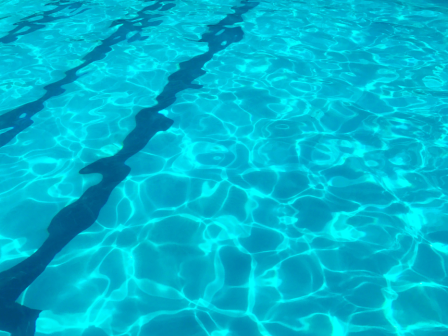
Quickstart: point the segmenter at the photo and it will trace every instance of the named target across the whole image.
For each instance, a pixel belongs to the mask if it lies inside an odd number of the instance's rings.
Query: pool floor
[[[448,7],[442,0],[155,0],[71,0],[49,1],[0,0],[0,336],[443,336],[448,335]]]

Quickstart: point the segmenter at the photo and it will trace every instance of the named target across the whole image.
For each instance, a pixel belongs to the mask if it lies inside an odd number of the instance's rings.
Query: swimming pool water
[[[56,335],[61,336],[147,335],[152,336],[317,336],[448,335],[448,106],[448,6],[442,0],[326,0],[294,1],[280,0],[111,0],[27,2],[1,0],[0,13],[0,336]]]

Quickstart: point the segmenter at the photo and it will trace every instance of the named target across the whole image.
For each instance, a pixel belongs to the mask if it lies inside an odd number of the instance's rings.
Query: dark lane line
[[[97,173],[102,175],[102,181],[89,188],[78,200],[64,208],[53,218],[48,228],[49,236],[40,248],[32,255],[12,268],[0,273],[0,329],[11,332],[13,336],[33,336],[35,329],[35,322],[40,312],[20,305],[14,302],[20,295],[45,269],[58,252],[80,233],[88,228],[97,220],[100,210],[104,206],[115,187],[127,177],[130,171],[130,167],[126,165],[125,161],[142,150],[151,138],[158,132],[168,130],[174,122],[158,112],[173,104],[176,100],[176,94],[187,89],[199,89],[203,86],[191,83],[196,79],[205,74],[203,67],[216,54],[232,44],[241,41],[244,35],[242,29],[232,25],[243,21],[242,16],[260,3],[242,0],[241,5],[232,7],[234,14],[229,14],[217,24],[208,26],[208,30],[198,42],[208,43],[208,51],[189,60],[179,64],[180,69],[169,76],[167,84],[157,98],[157,105],[140,110],[136,116],[136,126],[125,139],[121,150],[113,156],[98,160],[82,169],[80,174],[90,174]]]
[[[82,7],[86,2],[72,2],[69,0],[61,0],[54,2],[48,3],[44,6],[57,6],[54,9],[33,14],[22,19],[17,23],[13,23],[17,27],[12,30],[6,35],[0,38],[0,43],[6,44],[14,42],[21,36],[29,34],[41,29],[45,28],[47,23],[63,19],[67,19],[80,14],[88,10],[88,8],[83,9],[76,14],[56,17],[50,16],[67,8],[72,10],[74,12]],[[42,16],[42,19],[30,21],[30,19],[36,18]],[[25,28],[30,28],[27,30],[23,30]],[[20,32],[22,30],[24,31]]]
[[[65,72],[65,76],[61,79],[44,87],[46,93],[40,98],[34,101],[20,106],[0,116],[0,148],[7,144],[21,132],[33,124],[32,117],[44,108],[44,103],[51,98],[59,96],[65,92],[63,86],[74,82],[83,75],[77,75],[77,72],[94,62],[104,59],[112,49],[112,46],[122,41],[126,40],[130,43],[139,40],[144,40],[148,38],[140,35],[144,28],[161,25],[162,21],[149,21],[163,16],[159,14],[147,14],[144,12],[153,10],[164,11],[174,8],[175,4],[167,4],[163,5],[164,2],[169,2],[174,0],[156,0],[154,4],[145,7],[136,13],[137,17],[130,19],[122,19],[113,21],[110,27],[119,26],[118,30],[104,40],[90,52],[83,57],[84,62],[78,66]],[[127,34],[135,32],[133,36],[127,39]],[[1,130],[4,130],[2,134]]]

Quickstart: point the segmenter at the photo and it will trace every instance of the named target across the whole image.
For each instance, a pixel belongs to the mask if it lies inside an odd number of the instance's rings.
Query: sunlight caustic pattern
[[[0,335],[32,335],[36,319],[35,335],[84,335],[287,336],[298,335],[321,336],[444,335],[448,333],[448,239],[447,60],[448,7],[436,1],[254,1],[236,0],[114,1],[102,0],[22,4],[21,0],[5,3],[0,12],[0,311]]]

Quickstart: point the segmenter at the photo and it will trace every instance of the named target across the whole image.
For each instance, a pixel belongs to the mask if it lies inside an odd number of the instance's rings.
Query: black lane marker
[[[126,165],[125,161],[140,151],[156,133],[167,130],[174,122],[158,112],[175,103],[177,93],[187,89],[198,89],[203,86],[191,83],[196,79],[204,74],[203,66],[216,54],[232,44],[242,40],[244,33],[240,27],[231,27],[236,23],[243,22],[242,15],[256,7],[259,3],[242,0],[241,5],[232,7],[234,13],[228,15],[217,24],[208,26],[208,32],[204,33],[199,41],[207,43],[209,48],[207,52],[179,64],[180,69],[169,76],[167,84],[157,98],[157,104],[152,107],[142,109],[136,116],[136,126],[125,139],[121,150],[113,156],[98,160],[82,169],[79,173],[84,174],[98,173],[102,175],[102,180],[96,185],[89,188],[78,200],[64,208],[53,218],[48,228],[49,236],[40,248],[32,255],[12,268],[0,273],[0,329],[10,332],[14,336],[33,336],[35,329],[35,323],[40,311],[27,308],[14,302],[19,296],[44,270],[58,252],[80,233],[90,227],[96,220],[101,209],[105,204],[114,188],[127,177],[130,171],[130,167]]]
[[[69,0],[60,0],[52,3],[48,3],[44,6],[57,6],[54,9],[33,14],[24,18],[20,20],[20,22],[13,24],[17,27],[12,30],[6,35],[0,38],[0,43],[5,44],[15,42],[18,38],[18,36],[26,35],[46,27],[45,23],[46,24],[58,20],[70,18],[81,13],[85,12],[88,8],[83,9],[77,13],[72,15],[60,16],[56,17],[50,16],[67,8],[72,9],[72,13],[83,6],[86,2],[72,2]],[[38,20],[31,21],[31,19],[42,16],[42,18]],[[29,28],[26,30],[20,31],[25,28]]]
[[[162,21],[149,21],[163,16],[159,14],[147,14],[144,12],[154,10],[165,11],[173,7],[173,3],[162,6],[164,2],[169,2],[175,0],[156,0],[154,4],[145,7],[136,13],[137,17],[130,19],[122,19],[113,21],[110,27],[120,25],[117,31],[103,41],[90,52],[83,57],[84,62],[78,66],[65,72],[65,76],[61,79],[44,87],[46,93],[40,98],[34,101],[20,106],[6,113],[0,115],[0,148],[9,143],[14,137],[33,124],[32,117],[44,108],[44,102],[65,92],[64,85],[72,83],[82,76],[77,74],[78,71],[86,67],[96,61],[104,59],[112,49],[112,46],[126,39],[130,43],[139,40],[144,40],[148,37],[142,37],[141,32],[148,27],[161,25]],[[132,32],[136,33],[128,39],[125,37]]]

